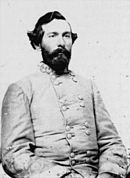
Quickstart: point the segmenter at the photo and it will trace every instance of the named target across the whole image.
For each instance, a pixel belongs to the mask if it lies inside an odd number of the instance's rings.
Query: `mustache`
[[[71,54],[71,52],[67,50],[68,49],[61,47],[63,48],[58,48],[55,50],[50,54],[52,58],[53,57],[57,57],[59,54],[63,54],[68,58],[69,58]]]

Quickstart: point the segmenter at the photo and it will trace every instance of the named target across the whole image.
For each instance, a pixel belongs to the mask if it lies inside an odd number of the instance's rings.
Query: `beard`
[[[71,51],[69,51],[62,47],[63,48],[58,48],[52,52],[51,53],[49,52],[44,48],[42,48],[41,53],[42,51],[43,62],[46,64],[51,68],[59,75],[63,74],[66,68],[67,72],[68,70],[68,66],[70,61],[71,55]]]

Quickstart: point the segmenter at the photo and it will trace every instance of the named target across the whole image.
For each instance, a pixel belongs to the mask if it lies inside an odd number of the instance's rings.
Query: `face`
[[[57,72],[63,72],[66,67],[67,69],[70,59],[71,55],[72,41],[71,29],[69,24],[64,20],[60,20],[54,19],[54,20],[47,24],[42,26],[44,33],[41,43],[42,53],[43,59],[46,64],[47,64]]]

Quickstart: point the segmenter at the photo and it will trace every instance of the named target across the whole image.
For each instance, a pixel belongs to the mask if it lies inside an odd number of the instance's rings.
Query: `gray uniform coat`
[[[106,173],[111,173],[125,177],[126,171],[126,152],[121,140],[116,130],[104,105],[100,94],[95,85],[91,80],[87,80],[74,74],[73,72],[59,76],[55,75],[53,71],[45,65],[43,65],[40,72],[31,75],[15,83],[10,85],[4,97],[2,111],[2,162],[5,170],[11,177],[21,178],[34,177],[49,178],[51,177],[56,178],[74,173],[80,176],[87,178],[91,175],[95,178],[97,174]]]

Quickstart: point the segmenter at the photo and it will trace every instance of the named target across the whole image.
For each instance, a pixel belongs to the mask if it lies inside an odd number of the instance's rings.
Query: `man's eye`
[[[65,36],[64,34],[64,37],[69,38],[72,36],[70,34],[66,34]]]
[[[49,34],[49,38],[52,38],[56,36],[55,34],[51,34],[50,36]]]

